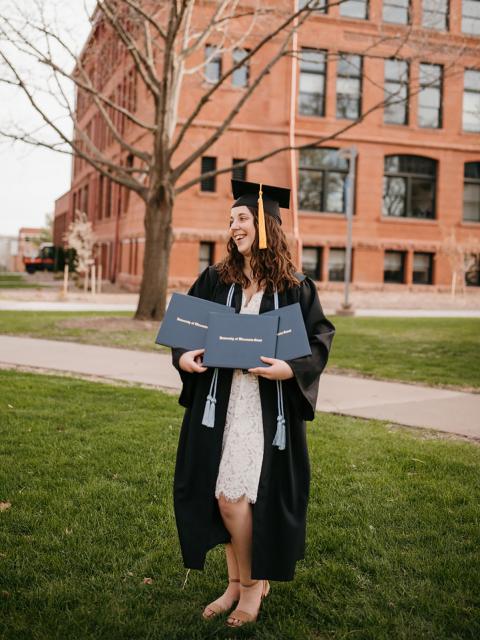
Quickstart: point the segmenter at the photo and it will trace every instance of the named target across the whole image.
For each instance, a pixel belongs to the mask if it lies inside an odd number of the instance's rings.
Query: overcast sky
[[[0,146],[0,177],[1,193],[0,216],[0,235],[17,235],[19,228],[23,226],[33,227],[43,226],[46,214],[54,211],[54,201],[69,189],[71,174],[71,157],[44,149],[2,142]],[[26,104],[24,96],[18,90],[14,92],[0,85],[0,124],[13,121],[20,121],[25,129],[35,126],[37,120]],[[61,3],[57,0],[43,0],[51,8],[57,6],[62,7],[60,17],[68,28],[73,27],[74,36],[80,46],[84,41],[89,29],[89,24],[82,0],[75,0],[71,3]],[[15,4],[20,5],[19,0],[15,0]],[[29,0],[24,0],[24,6]]]

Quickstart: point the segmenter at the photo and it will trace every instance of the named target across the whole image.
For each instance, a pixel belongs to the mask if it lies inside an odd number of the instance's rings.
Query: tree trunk
[[[138,306],[135,315],[135,319],[144,320],[148,319],[161,320],[165,312],[167,294],[170,252],[172,243],[172,215],[174,200],[174,194],[172,185],[162,185],[157,192],[147,199],[145,219],[145,252],[143,264],[143,275]]]

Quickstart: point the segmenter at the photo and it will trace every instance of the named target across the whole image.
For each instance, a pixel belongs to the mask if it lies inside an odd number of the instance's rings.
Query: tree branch
[[[128,31],[123,27],[115,13],[114,9],[110,4],[108,0],[98,0],[98,7],[106,18],[108,22],[127,49],[137,68],[137,69],[146,85],[154,96],[159,96],[160,88],[155,68],[150,65],[148,61],[140,50]]]
[[[309,10],[303,8],[290,16],[285,20],[278,27],[268,34],[240,60],[229,69],[202,97],[181,128],[174,143],[171,148],[169,154],[171,158],[181,143],[186,133],[205,105],[210,101],[211,97],[237,69],[243,66],[256,55],[259,50],[272,40],[282,31],[291,24],[300,16],[302,16],[286,37],[284,43],[287,43],[293,34],[305,21],[311,13],[311,9]],[[249,97],[258,83],[251,85],[245,93],[247,98]],[[270,69],[272,65],[268,64],[261,73],[262,79],[265,74],[265,68]],[[197,155],[192,161],[193,161],[199,156]],[[242,105],[245,100],[242,99]],[[275,61],[279,59],[279,55]],[[311,0],[312,4],[315,1]]]
[[[166,39],[166,35],[160,25],[158,21],[154,19],[155,12],[153,15],[148,14],[140,5],[132,0],[123,0],[127,5],[135,11],[146,21],[153,27],[160,37],[164,40]]]
[[[391,97],[378,102],[365,112],[356,120],[350,122],[331,134],[322,137],[306,143],[297,145],[286,145],[269,151],[253,158],[244,160],[240,163],[221,169],[204,173],[188,181],[175,189],[175,194],[178,195],[198,183],[206,179],[219,175],[231,172],[236,168],[258,163],[270,158],[278,154],[286,151],[318,148],[326,142],[336,139],[343,134],[359,124],[369,115],[373,112],[392,102]],[[421,91],[411,92],[410,95],[415,95]]]

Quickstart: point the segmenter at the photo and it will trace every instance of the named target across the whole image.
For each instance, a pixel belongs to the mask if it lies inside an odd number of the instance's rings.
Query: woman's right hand
[[[201,365],[202,360],[202,356],[205,350],[206,349],[196,349],[198,350],[187,351],[180,357],[179,361],[179,365],[182,370],[186,372],[193,373],[193,372],[202,373],[206,371],[208,368]]]

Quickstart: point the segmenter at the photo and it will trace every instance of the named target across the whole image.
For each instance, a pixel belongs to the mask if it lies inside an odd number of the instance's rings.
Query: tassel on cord
[[[286,447],[286,437],[285,418],[282,416],[277,416],[277,430],[274,439],[272,443],[273,446],[277,446],[279,450],[284,450]]]
[[[284,450],[286,446],[286,421],[284,416],[283,397],[282,381],[277,380],[277,403],[278,407],[277,424],[277,428],[275,436],[272,445],[277,446],[279,450]]]
[[[259,192],[258,205],[258,221],[259,243],[259,249],[266,249],[267,247],[265,219],[263,203],[263,197],[262,184],[260,184]]]
[[[212,379],[209,392],[207,396],[207,400],[205,406],[204,413],[202,421],[202,425],[208,427],[213,428],[215,423],[216,390],[217,389],[218,369],[219,368],[215,368]]]
[[[207,400],[205,405],[204,412],[202,420],[202,425],[209,427],[213,426],[210,421],[211,405],[211,400],[212,398],[210,394],[207,396]]]
[[[215,419],[216,399],[218,375],[218,368],[215,368],[212,378],[211,383],[204,410],[202,421],[202,425],[211,428],[213,428],[215,424]],[[232,283],[227,298],[226,306],[231,306],[233,298],[235,285]]]
[[[286,421],[284,415],[283,392],[282,380],[277,380],[277,406],[278,410],[277,419],[277,430],[271,446],[277,446],[279,450],[284,450],[286,446]],[[274,297],[274,305],[275,309],[279,309],[278,294],[275,290]]]

